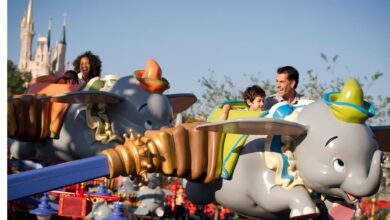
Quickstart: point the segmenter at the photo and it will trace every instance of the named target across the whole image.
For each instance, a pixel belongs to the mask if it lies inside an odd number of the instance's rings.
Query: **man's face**
[[[278,94],[279,96],[284,97],[291,95],[293,95],[295,83],[295,80],[288,80],[288,76],[287,73],[278,73],[276,78],[276,82]]]

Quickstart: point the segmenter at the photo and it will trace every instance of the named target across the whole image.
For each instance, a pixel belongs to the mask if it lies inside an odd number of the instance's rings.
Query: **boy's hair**
[[[261,97],[265,97],[266,95],[265,91],[260,87],[256,85],[252,85],[254,86],[247,87],[243,95],[243,97],[246,104],[246,100],[251,100],[249,101],[253,102],[255,98],[259,96]]]

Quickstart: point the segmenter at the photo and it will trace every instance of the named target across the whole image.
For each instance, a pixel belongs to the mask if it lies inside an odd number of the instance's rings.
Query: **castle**
[[[35,55],[36,56],[32,57],[32,42],[34,35],[34,28],[32,14],[32,0],[29,0],[28,4],[27,11],[24,15],[21,22],[21,47],[20,58],[18,66],[18,70],[22,73],[31,72],[32,79],[45,75],[53,75],[60,76],[65,70],[65,55],[66,51],[65,28],[66,24],[65,19],[63,24],[61,37],[59,41],[57,42],[53,57],[51,59],[51,50],[52,50],[50,42],[51,22],[50,18],[48,29],[47,37],[38,36],[38,43],[37,47],[35,51]]]

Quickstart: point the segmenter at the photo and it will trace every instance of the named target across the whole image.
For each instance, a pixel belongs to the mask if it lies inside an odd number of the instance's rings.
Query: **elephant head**
[[[381,151],[378,150],[378,144],[373,133],[369,127],[365,124],[365,120],[375,114],[374,107],[367,102],[363,101],[363,93],[357,81],[353,79],[349,79],[345,84],[341,93],[329,93],[325,95],[323,101],[318,101],[303,109],[298,117],[297,122],[307,127],[307,135],[297,147],[294,151],[297,163],[297,168],[307,187],[315,191],[325,194],[345,199],[348,202],[355,202],[355,197],[368,196],[373,194],[378,190],[381,174]]]
[[[90,99],[84,101],[89,104],[92,102],[101,104],[104,103],[109,105],[106,109],[111,121],[114,122],[115,128],[119,134],[126,133],[130,127],[138,132],[142,133],[147,129],[149,130],[158,129],[164,126],[173,126],[173,113],[178,113],[185,110],[196,101],[196,97],[191,94],[170,94],[166,95],[162,93],[170,87],[168,81],[162,77],[162,71],[159,65],[155,60],[151,59],[147,63],[145,70],[136,70],[132,76],[125,76],[111,82],[100,80],[96,78],[88,83],[85,90],[77,94],[78,100],[82,100],[81,96],[103,96],[98,100]],[[102,93],[102,91],[109,93],[109,95]],[[67,96],[72,96],[72,94],[67,94]],[[108,86],[105,84],[113,84]]]

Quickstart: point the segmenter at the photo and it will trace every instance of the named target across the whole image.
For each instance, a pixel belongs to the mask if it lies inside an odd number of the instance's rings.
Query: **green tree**
[[[307,80],[303,80],[302,84],[299,86],[300,88],[299,92],[310,96],[314,101],[323,97],[325,93],[333,91],[340,91],[344,84],[344,79],[341,78],[336,68],[336,62],[339,57],[338,55],[333,56],[330,60],[324,53],[321,53],[321,57],[326,64],[325,75],[332,75],[332,81],[325,83],[321,82],[318,76],[320,73],[313,70],[308,70],[306,73]],[[365,100],[366,100],[374,104],[376,111],[376,115],[372,118],[371,118],[366,122],[370,125],[382,125],[385,123],[389,123],[388,119],[390,115],[390,97],[385,97],[381,95],[374,96],[370,94],[370,90],[377,80],[379,80],[384,74],[380,72],[375,72],[364,76],[360,78],[357,78],[361,86],[365,96]]]
[[[205,119],[210,111],[219,103],[229,100],[241,100],[244,92],[246,88],[238,88],[233,82],[232,78],[229,76],[224,76],[223,80],[220,81],[214,78],[214,70],[208,69],[209,73],[207,77],[203,77],[197,81],[201,84],[202,89],[202,93],[197,102],[187,113],[184,113],[184,117],[186,120],[186,122],[201,121]],[[248,85],[252,85],[255,84],[260,85],[265,90],[266,94],[273,94],[276,92],[275,87],[271,84],[270,80],[260,80],[261,76],[261,73],[258,73],[256,77],[252,75],[248,76],[244,73],[244,78],[249,78]]]
[[[20,73],[17,69],[16,65],[10,60],[8,60],[7,63],[7,95],[8,97],[15,94],[22,94],[25,92],[27,85],[31,80],[31,73]]]

